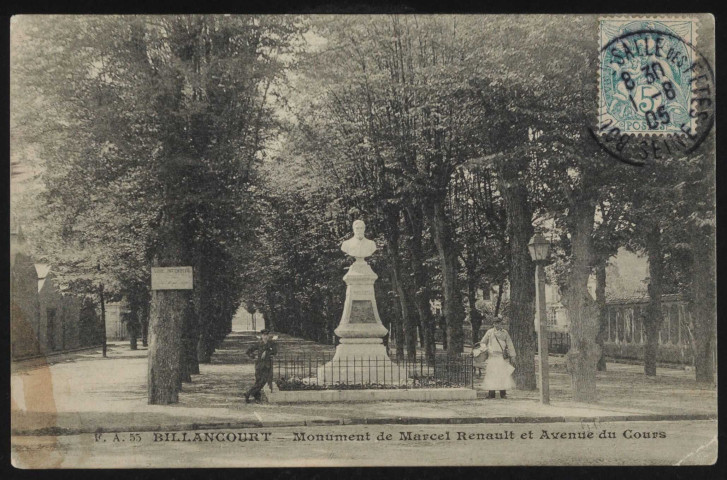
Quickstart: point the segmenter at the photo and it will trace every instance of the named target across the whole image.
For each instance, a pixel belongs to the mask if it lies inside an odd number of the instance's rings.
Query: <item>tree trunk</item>
[[[533,234],[532,213],[527,190],[519,178],[518,162],[504,162],[499,165],[500,182],[507,219],[507,229],[509,241],[510,269],[509,279],[510,285],[509,331],[517,354],[515,378],[518,389],[533,390],[537,389],[535,370],[535,358],[536,346],[534,324],[535,313],[534,309],[535,299],[535,270],[528,248],[528,243]]]
[[[399,304],[399,308],[395,308],[396,313],[392,322],[392,325],[395,341],[396,359],[403,359],[405,355],[404,352],[404,330],[403,325],[402,310],[398,292],[399,292],[398,280],[397,276],[392,267],[391,278],[392,288],[396,295],[396,299]]]
[[[213,350],[214,339],[213,336],[213,325],[216,312],[215,306],[214,291],[211,287],[200,292],[200,309],[202,313],[200,317],[199,334],[197,339],[196,352],[198,363],[210,363]],[[204,279],[207,271],[201,273]]]
[[[596,342],[601,349],[601,353],[597,365],[597,371],[607,371],[605,354],[603,347],[607,334],[608,325],[607,320],[607,311],[605,289],[606,291],[606,270],[607,258],[600,258],[596,265],[596,301],[598,308],[598,317],[599,329],[596,338]]]
[[[716,346],[716,279],[715,247],[714,230],[712,226],[705,225],[692,234],[693,265],[692,294],[691,310],[693,315],[694,332],[695,373],[697,382],[711,384],[715,382],[714,373],[715,366],[713,357]]]
[[[197,357],[199,363],[211,363],[212,347],[212,338],[210,330],[211,326],[209,323],[209,316],[207,316],[208,320],[200,327],[200,334],[198,338],[196,351]]]
[[[182,352],[180,358],[180,382],[191,382],[191,377],[193,365],[193,360],[196,364],[196,342],[193,342],[193,329],[194,313],[190,298],[189,300],[190,304],[183,319],[182,344]]]
[[[420,306],[424,303],[427,313],[425,317],[424,324],[422,327],[424,331],[424,347],[426,360],[431,366],[434,362],[436,353],[436,338],[435,340],[436,325],[434,316],[431,311],[431,307],[428,298],[425,303],[417,298],[418,309],[422,307]]]
[[[102,282],[99,286],[99,296],[101,315],[101,323],[103,327],[102,348],[102,355],[104,358],[107,357],[107,333],[106,326],[104,285]],[[97,265],[97,270],[100,274],[101,268],[100,261]]]
[[[588,281],[592,268],[592,238],[596,201],[589,193],[580,195],[570,204],[568,220],[571,237],[571,269],[563,299],[568,310],[570,325],[571,348],[567,355],[567,364],[571,377],[573,396],[574,401],[591,403],[597,401],[596,382],[596,365],[600,356],[600,349],[596,343],[596,338],[598,331],[598,311],[595,303],[588,290]]]
[[[128,316],[127,325],[127,329],[129,337],[130,350],[138,350],[138,338],[137,317],[135,313],[131,312]]]
[[[397,252],[392,254],[392,267],[396,278],[397,294],[400,304],[402,317],[404,320],[403,324],[404,334],[404,343],[407,360],[412,361],[415,359],[417,346],[417,332],[418,320],[416,311],[412,301],[413,293],[410,285],[403,274],[401,262],[398,256],[398,248]]]
[[[399,226],[399,213],[396,209],[391,209],[386,212],[386,233],[389,249],[392,268],[392,272],[396,285],[396,291],[399,299],[403,321],[404,335],[404,342],[407,360],[414,361],[416,357],[418,319],[413,300],[414,294],[410,280],[405,273],[401,260],[401,254],[399,246],[400,235]]]
[[[188,293],[181,290],[157,290],[152,292],[151,307],[151,315],[148,378],[148,403],[153,404],[169,404],[178,402],[178,394],[181,388],[180,379],[180,373],[182,349],[182,333]]]
[[[266,310],[264,310],[264,315],[266,326],[266,328],[270,329],[271,331],[279,328],[277,320],[277,307],[274,296],[273,296],[268,288],[266,288],[265,297],[268,306]]]
[[[193,280],[192,303],[190,307],[190,317],[188,333],[186,344],[187,360],[189,373],[193,375],[200,374],[198,348],[203,318],[201,303],[203,293],[202,289],[203,285],[202,266],[202,255],[201,250],[197,248],[195,257],[193,272]]]
[[[150,314],[150,337],[148,359],[148,404],[169,404],[178,402],[178,394],[181,389],[181,370],[183,350],[183,334],[185,318],[189,313],[190,290],[156,290],[152,292]],[[185,265],[183,247],[180,241],[179,229],[169,224],[160,228],[164,243],[159,249],[154,262],[154,266],[167,267]]]
[[[503,293],[504,285],[504,280],[499,283],[498,287],[498,291],[496,303],[494,313],[495,318],[499,315]]]
[[[449,354],[461,354],[464,349],[464,339],[463,328],[464,312],[458,278],[458,257],[452,229],[450,222],[446,215],[444,198],[433,202],[429,209],[429,217],[433,232],[434,241],[439,254],[443,281],[444,300],[443,309],[446,319]]]
[[[198,262],[192,260],[193,270],[193,290],[189,292],[188,299],[188,305],[183,319],[182,342],[182,352],[180,358],[180,382],[192,382],[191,375],[199,373],[199,365],[197,361],[197,345],[198,341],[197,320],[197,312],[195,308],[195,299],[199,285],[196,281],[195,272],[198,268]]]
[[[470,321],[472,329],[472,344],[478,343],[481,338],[478,334],[482,324],[482,316],[476,307],[476,292],[479,279],[475,276],[474,272],[475,268],[468,264],[467,286],[468,290],[468,303],[470,314]]]
[[[407,223],[411,237],[410,247],[412,276],[415,291],[414,299],[424,340],[423,345],[427,361],[433,364],[436,351],[435,336],[436,324],[431,308],[431,293],[427,281],[427,275],[425,267],[425,258],[422,240],[424,226],[422,209],[418,206],[411,205],[406,208]]]
[[[659,331],[663,321],[661,301],[663,286],[663,275],[664,261],[661,246],[661,238],[660,227],[657,222],[648,232],[646,238],[646,247],[649,265],[649,279],[648,291],[650,299],[644,319],[644,327],[646,338],[644,345],[644,373],[648,376],[655,376],[657,369],[657,359]]]
[[[140,321],[141,331],[142,347],[148,347],[148,337],[149,315],[149,310],[148,291],[145,295],[145,300],[140,310]]]
[[[438,319],[439,328],[442,333],[442,342],[443,350],[447,351],[448,349],[447,323],[446,318],[444,314],[440,314]]]
[[[136,328],[131,324],[128,325],[129,340],[130,350],[137,350],[138,348],[138,336],[136,330]]]
[[[133,288],[127,294],[129,311],[127,315],[127,327],[129,335],[131,350],[137,350],[139,337],[142,329],[142,318],[144,314],[144,305],[148,303],[144,290],[137,288]]]

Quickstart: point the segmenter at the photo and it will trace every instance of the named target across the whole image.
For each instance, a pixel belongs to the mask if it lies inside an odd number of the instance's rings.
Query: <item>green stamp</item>
[[[696,21],[688,19],[670,19],[604,18],[599,20],[599,125],[617,129],[623,134],[676,134],[683,135],[695,130],[694,113],[690,114],[692,103],[692,81],[695,70]]]

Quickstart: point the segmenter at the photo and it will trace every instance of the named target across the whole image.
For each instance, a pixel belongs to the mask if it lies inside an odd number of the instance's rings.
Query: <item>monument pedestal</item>
[[[342,318],[335,332],[341,339],[333,359],[318,369],[318,381],[323,384],[349,383],[362,384],[395,384],[406,382],[407,378],[406,372],[388,357],[382,338],[388,333],[379,318],[374,291],[374,282],[378,277],[363,258],[357,258],[344,277],[347,286],[346,297]]]
[[[378,344],[356,342],[357,339],[351,339],[356,343],[342,343],[337,346],[335,355],[331,361],[318,368],[317,375],[320,384],[383,384],[389,385],[394,384],[405,384],[407,380],[406,372],[403,367],[392,361],[387,354],[386,349],[380,338]]]

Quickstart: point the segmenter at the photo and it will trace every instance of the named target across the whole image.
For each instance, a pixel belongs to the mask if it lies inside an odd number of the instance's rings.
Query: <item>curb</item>
[[[489,417],[464,417],[442,418],[418,417],[380,418],[365,418],[344,420],[345,424],[399,424],[403,425],[422,424],[451,424],[458,425],[465,424],[518,423],[588,423],[634,421],[684,421],[717,420],[716,416],[711,414],[657,415],[647,414],[643,415],[621,415],[594,417],[562,416],[529,417],[519,416]]]
[[[257,422],[251,421],[182,424],[167,426],[124,426],[105,428],[78,428],[78,429],[55,427],[32,430],[11,430],[11,436],[55,436],[100,433],[145,432],[164,432],[206,430],[257,428],[271,428],[316,426],[355,425],[418,425],[446,424],[455,425],[509,423],[525,424],[556,423],[591,423],[637,421],[693,421],[718,420],[715,414],[686,414],[680,415],[646,414],[644,415],[620,415],[593,417],[563,416],[530,417],[520,416],[482,417],[408,417],[320,419],[313,420]]]
[[[46,359],[51,359],[55,357],[59,357],[65,355],[82,352],[90,350],[97,350],[101,349],[104,345],[100,344],[99,345],[83,347],[67,350],[60,350],[44,353],[35,354],[28,356],[17,358],[12,358],[11,360],[14,364],[18,364],[22,366],[23,362],[28,362],[33,360]]]

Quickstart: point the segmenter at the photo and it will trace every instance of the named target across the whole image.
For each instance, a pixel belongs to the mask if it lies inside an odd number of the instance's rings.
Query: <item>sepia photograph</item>
[[[10,460],[16,469],[252,468],[433,466],[653,466],[714,465],[718,455],[717,404],[715,18],[710,14],[341,14],[17,15],[10,19]]]

